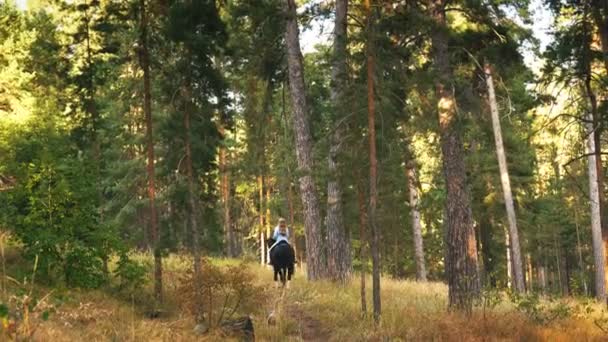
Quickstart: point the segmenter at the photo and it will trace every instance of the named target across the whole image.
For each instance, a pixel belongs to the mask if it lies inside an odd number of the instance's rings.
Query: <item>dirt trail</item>
[[[288,306],[285,311],[287,315],[288,315],[298,322],[300,337],[303,341],[328,341],[330,337],[328,331],[324,328],[319,320],[306,313],[299,303],[297,302]]]
[[[321,322],[306,312],[306,310],[298,299],[292,297],[287,293],[290,291],[283,288],[280,296],[274,304],[274,312],[281,317],[286,317],[296,322],[298,327],[297,334],[297,338],[303,341],[327,341],[331,338],[328,330],[323,327]]]

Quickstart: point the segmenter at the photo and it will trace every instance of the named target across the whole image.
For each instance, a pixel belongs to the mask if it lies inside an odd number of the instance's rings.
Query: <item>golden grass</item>
[[[382,279],[382,318],[379,326],[375,326],[369,315],[361,316],[359,278],[344,286],[322,281],[313,283],[306,282],[304,272],[298,270],[291,287],[281,298],[281,290],[274,289],[271,269],[251,263],[250,268],[256,275],[255,283],[263,285],[263,292],[273,298],[250,314],[254,321],[256,340],[261,341],[526,341],[608,341],[607,337],[594,324],[591,317],[581,315],[540,326],[532,322],[506,302],[484,313],[479,309],[470,317],[447,313],[447,287],[442,284]],[[34,337],[35,341],[178,341],[226,341],[226,337],[216,332],[202,338],[193,334],[193,318],[179,309],[178,279],[190,265],[189,257],[172,255],[164,260],[165,273],[164,277],[165,293],[164,315],[157,319],[148,319],[145,312],[151,308],[151,282],[143,292],[135,294],[130,299],[118,297],[109,291],[56,290],[48,300],[57,309],[47,321],[37,320]],[[212,259],[215,265],[235,265],[238,261],[225,259]],[[267,325],[267,316],[273,310],[277,318],[276,325]],[[368,278],[368,308],[371,308],[371,282]],[[148,260],[149,256],[137,255],[140,260]],[[39,295],[49,291],[38,287]]]

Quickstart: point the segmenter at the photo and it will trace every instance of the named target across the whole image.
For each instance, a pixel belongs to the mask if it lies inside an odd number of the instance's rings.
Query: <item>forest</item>
[[[608,187],[606,183],[608,104],[608,0],[0,0],[0,341],[189,341],[193,340],[294,341],[602,341],[608,336]],[[275,241],[284,220],[295,261],[293,281],[273,281]]]

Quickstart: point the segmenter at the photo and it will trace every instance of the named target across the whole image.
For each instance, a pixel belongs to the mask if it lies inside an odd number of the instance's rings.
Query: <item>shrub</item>
[[[528,295],[511,295],[511,299],[515,305],[518,311],[522,312],[531,320],[538,324],[546,325],[556,320],[560,320],[568,318],[572,315],[574,309],[564,302],[551,300],[547,301],[542,301],[537,294],[530,294]]]
[[[216,266],[204,258],[202,265],[202,286],[196,290],[194,283],[192,267],[188,269],[186,275],[181,278],[178,290],[182,309],[192,314],[196,311],[195,297],[196,291],[202,296],[204,317],[210,327],[217,327],[223,322],[233,318],[235,314],[249,314],[260,309],[266,301],[265,293],[262,287],[254,284],[255,276],[244,263],[236,266]]]
[[[148,272],[147,267],[141,263],[129,258],[126,253],[122,253],[117,263],[117,266],[113,273],[119,281],[118,289],[122,291],[133,292],[141,289],[148,279],[146,276]]]
[[[31,262],[38,259],[38,275],[42,279],[51,280],[64,279],[67,286],[90,288],[100,287],[105,280],[105,271],[104,262],[117,246],[116,235],[111,228],[100,223],[97,206],[99,198],[95,182],[91,177],[82,177],[82,171],[86,172],[87,166],[92,166],[86,161],[70,156],[69,151],[62,151],[58,146],[57,156],[52,157],[35,155],[25,157],[14,171],[18,178],[18,182],[10,191],[0,192],[0,203],[7,203],[0,211],[1,222],[8,226],[23,245],[23,255]]]

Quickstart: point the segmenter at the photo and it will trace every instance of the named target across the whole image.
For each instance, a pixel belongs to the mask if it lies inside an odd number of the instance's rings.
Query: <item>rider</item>
[[[277,226],[275,227],[273,235],[273,239],[275,240],[275,245],[282,241],[289,243],[288,238],[289,240],[289,232],[287,228],[286,221],[284,218],[279,218],[279,222]]]

